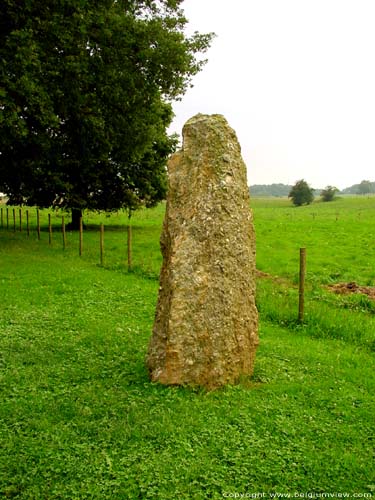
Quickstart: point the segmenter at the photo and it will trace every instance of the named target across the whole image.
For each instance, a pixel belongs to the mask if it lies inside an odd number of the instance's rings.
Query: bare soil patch
[[[329,285],[328,288],[333,292],[337,294],[349,294],[354,293],[367,295],[371,299],[375,300],[375,287],[367,286],[361,286],[354,282],[347,283],[338,283],[333,285]]]
[[[257,269],[256,270],[256,277],[259,278],[272,278],[272,275],[268,273],[261,271]]]

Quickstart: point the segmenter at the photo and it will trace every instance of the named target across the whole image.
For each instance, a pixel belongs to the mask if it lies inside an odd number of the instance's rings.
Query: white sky
[[[193,80],[194,87],[187,92],[182,101],[174,104],[175,118],[170,131],[179,133],[187,119],[199,112],[208,114],[217,113],[223,114],[237,134],[248,169],[248,184],[293,183],[303,177],[312,187],[320,188],[333,184],[341,189],[365,179],[375,181],[375,0],[184,0],[183,7],[191,29],[204,33],[213,31],[217,34],[207,55],[209,62]]]

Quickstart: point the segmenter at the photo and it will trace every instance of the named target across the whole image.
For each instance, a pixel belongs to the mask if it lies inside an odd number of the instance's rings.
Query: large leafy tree
[[[288,197],[291,198],[294,205],[299,206],[312,203],[314,196],[314,189],[311,188],[305,180],[301,179],[302,180],[297,181],[290,191]]]
[[[172,119],[171,102],[181,96],[190,84],[192,76],[200,70],[205,61],[197,56],[208,48],[212,35],[195,34],[188,38],[183,31],[187,21],[181,8],[181,0],[28,0],[4,0],[0,13],[0,190],[7,194],[10,202],[44,207],[59,206],[72,209],[75,214],[85,208],[111,210],[123,207],[134,209],[141,203],[152,205],[164,197],[166,186],[165,162],[175,145],[175,138],[168,136],[166,130]]]

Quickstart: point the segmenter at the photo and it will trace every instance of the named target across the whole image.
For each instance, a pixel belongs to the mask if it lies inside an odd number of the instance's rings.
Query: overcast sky
[[[180,133],[184,122],[198,112],[223,114],[237,134],[248,170],[248,184],[294,183],[303,177],[312,187],[319,188],[334,185],[342,189],[365,179],[375,181],[375,0],[184,0],[183,5],[190,29],[217,34],[207,55],[209,62],[193,81],[194,86],[181,101],[174,104],[175,119],[170,130]]]

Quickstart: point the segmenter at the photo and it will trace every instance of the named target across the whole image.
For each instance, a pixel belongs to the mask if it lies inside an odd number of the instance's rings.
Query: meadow
[[[36,238],[35,218],[32,214],[30,235],[3,225],[0,231],[0,392],[0,498],[31,499],[132,499],[321,498],[324,494],[352,498],[372,498],[375,494],[374,440],[375,344],[375,302],[364,294],[336,295],[327,286],[340,282],[353,282],[369,286],[375,286],[375,198],[356,197],[296,208],[286,199],[252,199],[257,239],[257,304],[260,314],[260,343],[253,378],[207,394],[204,390],[161,386],[149,382],[144,360],[153,322],[161,260],[158,243],[165,205],[135,213],[131,220],[133,231],[133,266],[128,270],[126,259],[126,213],[110,215],[86,213],[82,257],[78,255],[78,233],[67,232],[67,247],[62,249],[60,226],[62,213],[53,213],[53,240],[48,244],[47,211],[43,211],[41,241]],[[302,324],[297,321],[298,295],[298,263],[300,247],[307,248],[306,314]],[[105,223],[104,265],[99,265],[99,223]]]

